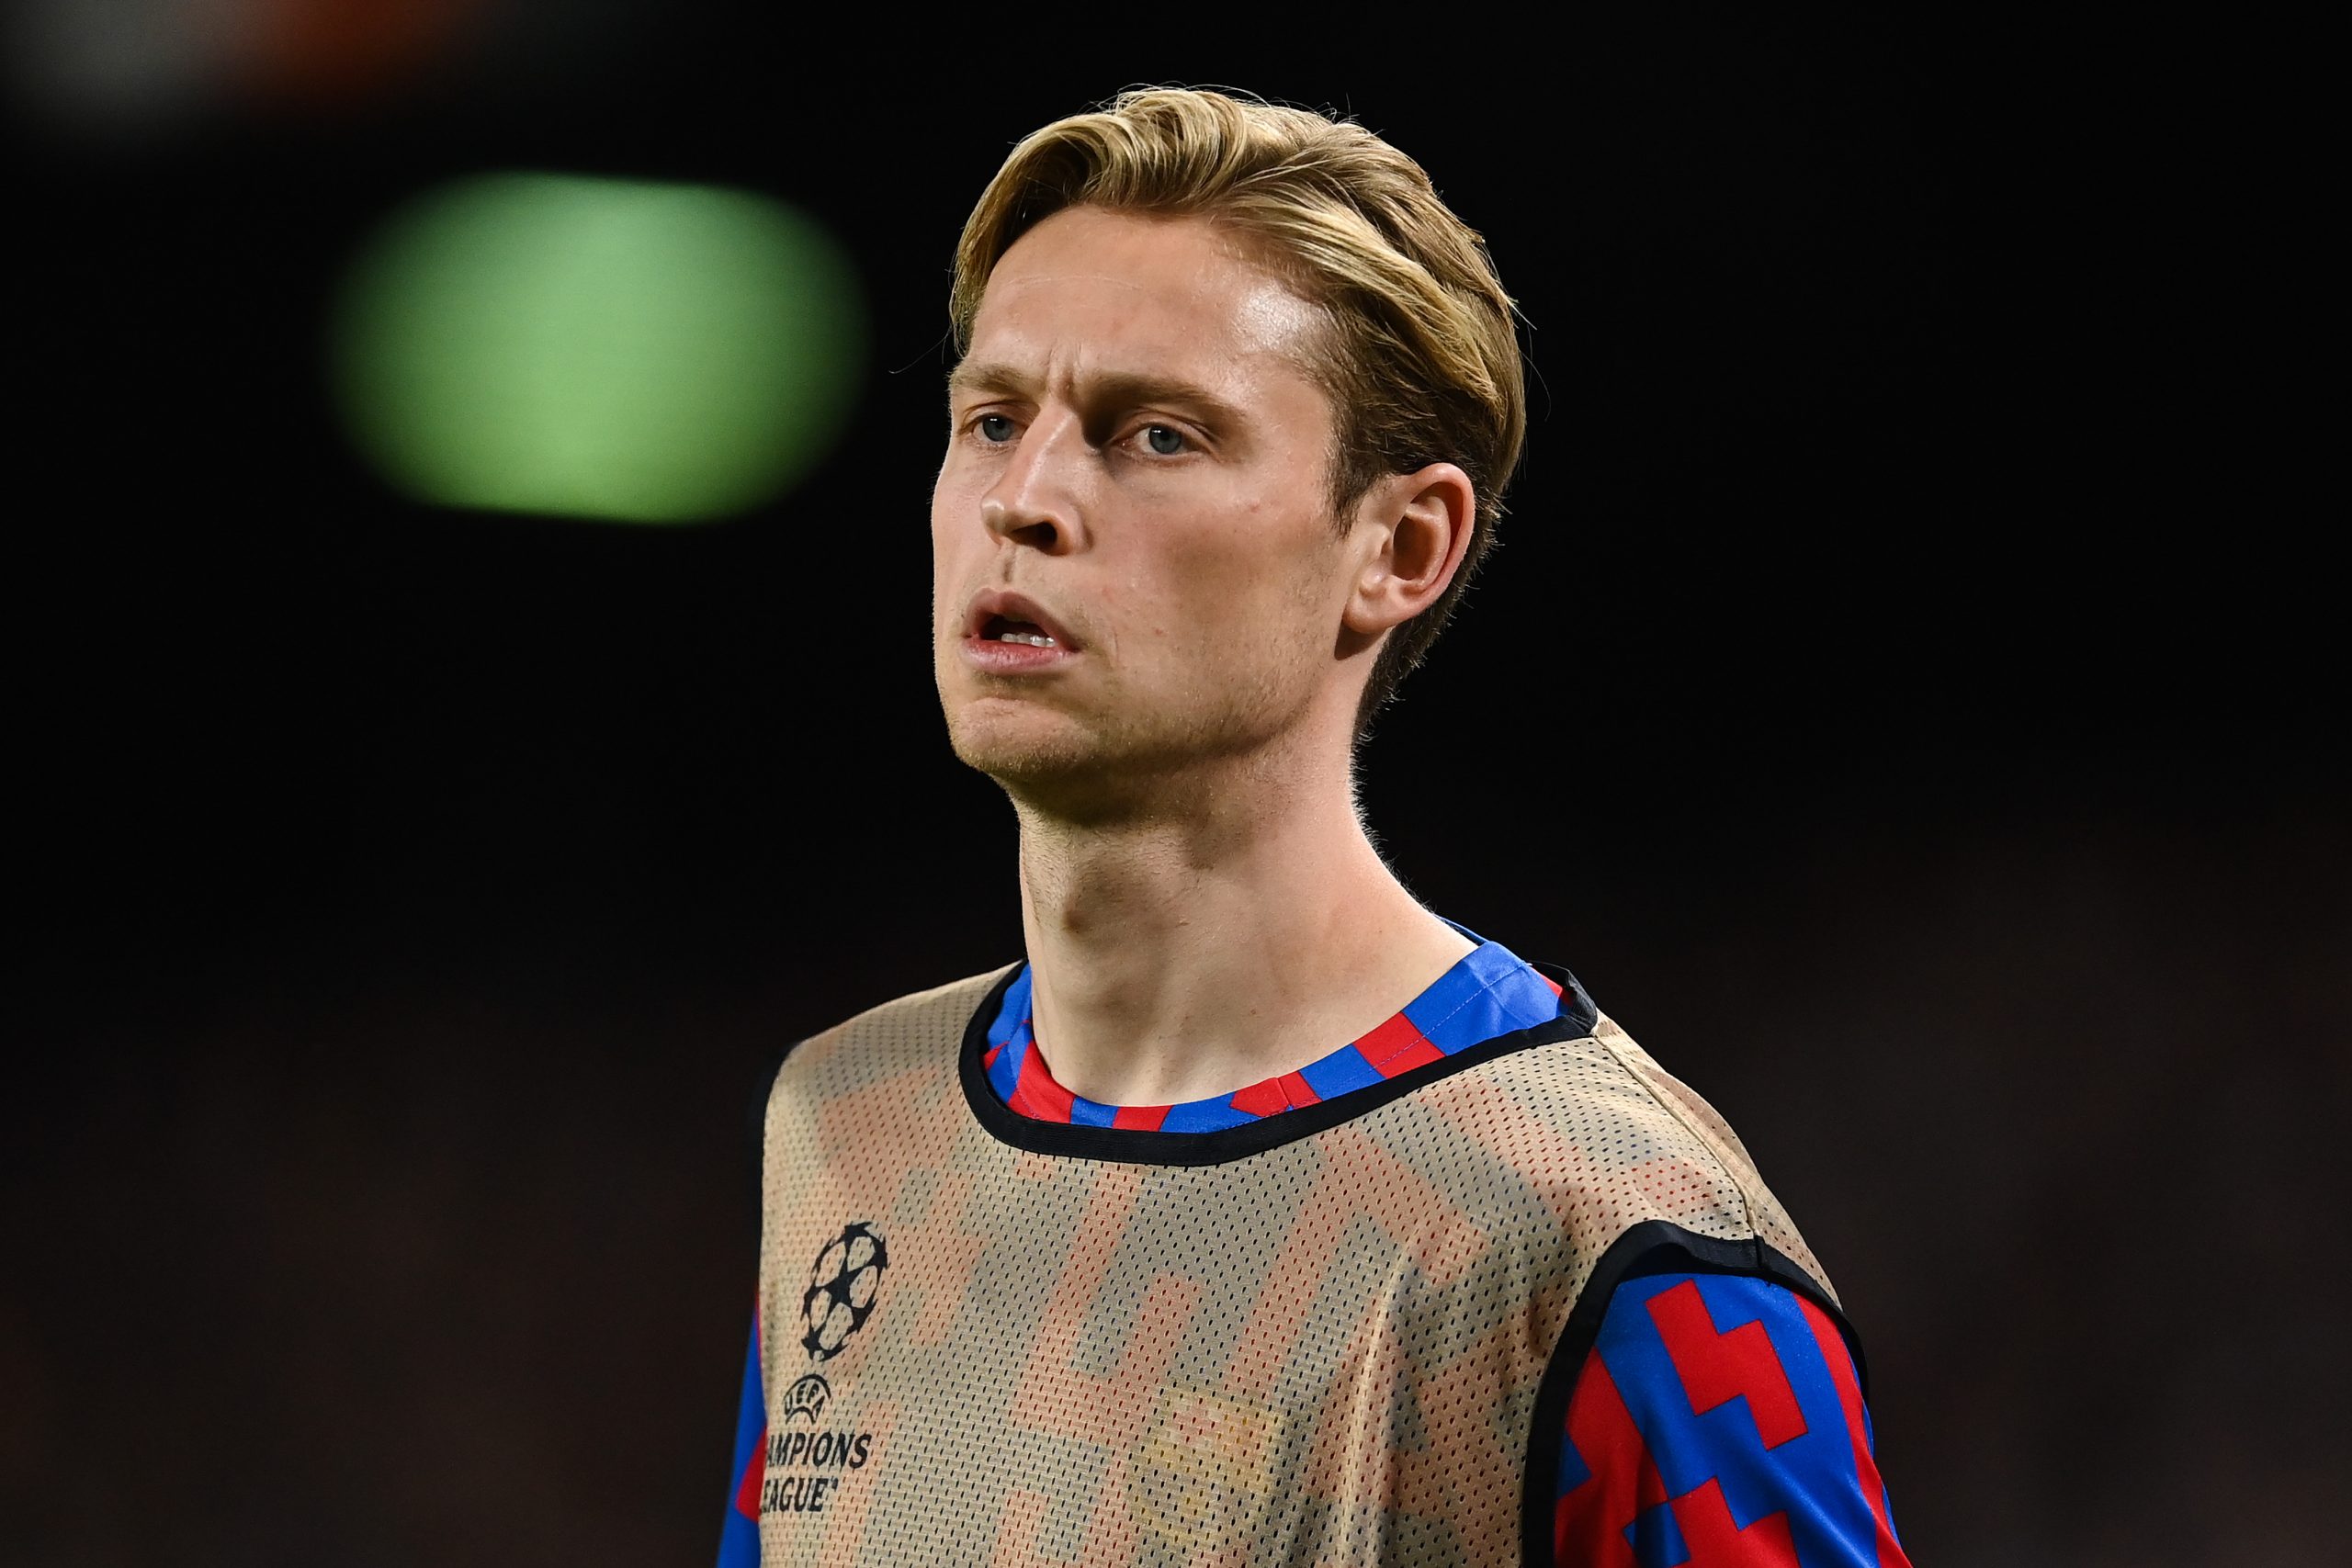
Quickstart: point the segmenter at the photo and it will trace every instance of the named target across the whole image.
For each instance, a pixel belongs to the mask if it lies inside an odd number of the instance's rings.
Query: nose
[[[1052,554],[1064,554],[1083,545],[1082,500],[1091,449],[1075,418],[1041,416],[1022,435],[980,502],[982,523],[997,538]]]

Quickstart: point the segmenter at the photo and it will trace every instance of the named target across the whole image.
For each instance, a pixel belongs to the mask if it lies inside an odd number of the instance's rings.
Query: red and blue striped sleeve
[[[1685,1273],[1636,1277],[1617,1285],[1570,1396],[1555,1492],[1555,1562],[1582,1568],[1909,1568],[1894,1530],[1854,1362],[1838,1329],[1820,1308],[1789,1288],[1758,1277]]]
[[[757,1520],[763,1467],[761,1460],[765,1444],[765,1409],[761,1375],[759,1327],[755,1316],[744,1369],[730,1473],[734,1479],[728,1503],[718,1560],[718,1568],[758,1568],[760,1554]]]

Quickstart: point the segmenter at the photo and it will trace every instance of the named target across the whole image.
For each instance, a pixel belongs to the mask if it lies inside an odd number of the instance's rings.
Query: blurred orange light
[[[240,63],[246,89],[262,98],[313,104],[364,98],[396,85],[436,62],[491,6],[491,0],[249,0],[251,14]]]

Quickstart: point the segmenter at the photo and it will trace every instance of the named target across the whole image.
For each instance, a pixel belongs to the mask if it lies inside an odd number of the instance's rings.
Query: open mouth
[[[1059,646],[1054,637],[1034,623],[993,615],[984,621],[978,634],[980,640],[1019,644],[1038,648],[1054,648]]]
[[[1002,589],[988,589],[975,595],[967,609],[963,629],[967,656],[981,661],[976,668],[1002,671],[1052,669],[1081,649],[1046,606],[1019,592]]]

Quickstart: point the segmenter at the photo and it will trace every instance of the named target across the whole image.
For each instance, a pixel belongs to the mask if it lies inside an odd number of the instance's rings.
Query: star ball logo
[[[883,1272],[889,1261],[884,1239],[869,1222],[854,1222],[845,1225],[839,1236],[826,1243],[812,1264],[808,1287],[804,1294],[802,1312],[806,1330],[800,1342],[813,1361],[820,1363],[839,1354],[849,1337],[862,1327],[873,1312]]]

